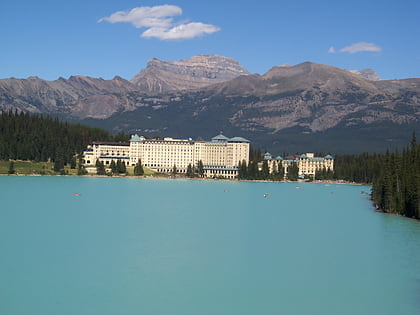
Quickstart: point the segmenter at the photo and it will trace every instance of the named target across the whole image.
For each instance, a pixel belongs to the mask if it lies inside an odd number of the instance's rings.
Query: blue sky
[[[154,58],[173,61],[184,59],[201,54],[218,54],[234,58],[252,73],[263,74],[274,66],[287,63],[293,65],[307,61],[311,61],[335,66],[346,69],[357,69],[372,68],[384,79],[397,79],[413,77],[420,77],[420,1],[414,0],[315,1],[297,0],[293,1],[271,0],[250,1],[244,0],[193,0],[155,1],[109,0],[35,1],[24,0],[20,1],[3,1],[0,7],[0,78],[37,76],[49,80],[76,75],[84,75],[109,79],[117,75],[129,80],[146,66],[147,60]]]

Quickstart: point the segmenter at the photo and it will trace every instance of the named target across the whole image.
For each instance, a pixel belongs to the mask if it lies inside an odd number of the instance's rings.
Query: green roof
[[[234,137],[227,140],[230,142],[244,142],[249,143],[250,141],[242,137]]]
[[[142,142],[142,139],[136,134],[134,135],[132,135],[131,139],[128,141],[133,142]]]
[[[223,134],[219,134],[219,135],[212,138],[212,141],[228,141],[229,139],[225,136]]]

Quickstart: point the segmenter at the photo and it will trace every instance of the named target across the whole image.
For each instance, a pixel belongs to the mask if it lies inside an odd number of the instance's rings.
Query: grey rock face
[[[206,86],[231,80],[242,75],[248,75],[249,73],[246,69],[239,65],[237,61],[231,58],[217,55],[199,55],[188,59],[174,62],[155,59],[149,60],[147,68],[143,70],[136,76],[130,80],[133,84],[137,86],[140,91],[148,93],[157,93],[178,90],[185,90],[202,88]]]

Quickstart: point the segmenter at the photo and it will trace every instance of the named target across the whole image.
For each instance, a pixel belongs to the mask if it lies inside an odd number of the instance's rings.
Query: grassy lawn
[[[53,162],[43,162],[21,161],[14,161],[14,166],[15,174],[20,175],[59,175],[59,173],[53,171]],[[0,174],[8,174],[10,162],[8,161],[0,161]],[[77,169],[71,169],[68,164],[65,168],[66,174],[74,176],[77,175]],[[156,172],[144,166],[144,176],[152,175],[156,175]],[[127,176],[133,176],[134,167],[127,167]]]
[[[157,173],[149,168],[143,166],[144,174],[145,176],[152,175],[156,175]],[[127,175],[132,176],[133,176],[134,172],[134,167],[130,166],[128,166],[126,167]]]
[[[52,175],[57,174],[53,170],[53,163],[49,162],[41,162],[21,161],[14,161],[14,166],[15,174],[22,175]],[[0,161],[0,174],[7,174],[9,169],[10,161]]]

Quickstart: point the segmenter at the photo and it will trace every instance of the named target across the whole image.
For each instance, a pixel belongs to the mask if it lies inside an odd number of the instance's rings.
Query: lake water
[[[371,188],[364,186],[309,184],[120,178],[32,177],[0,176],[0,314],[56,315],[196,314],[346,314],[393,315],[420,314],[420,222],[375,212],[366,194]]]

